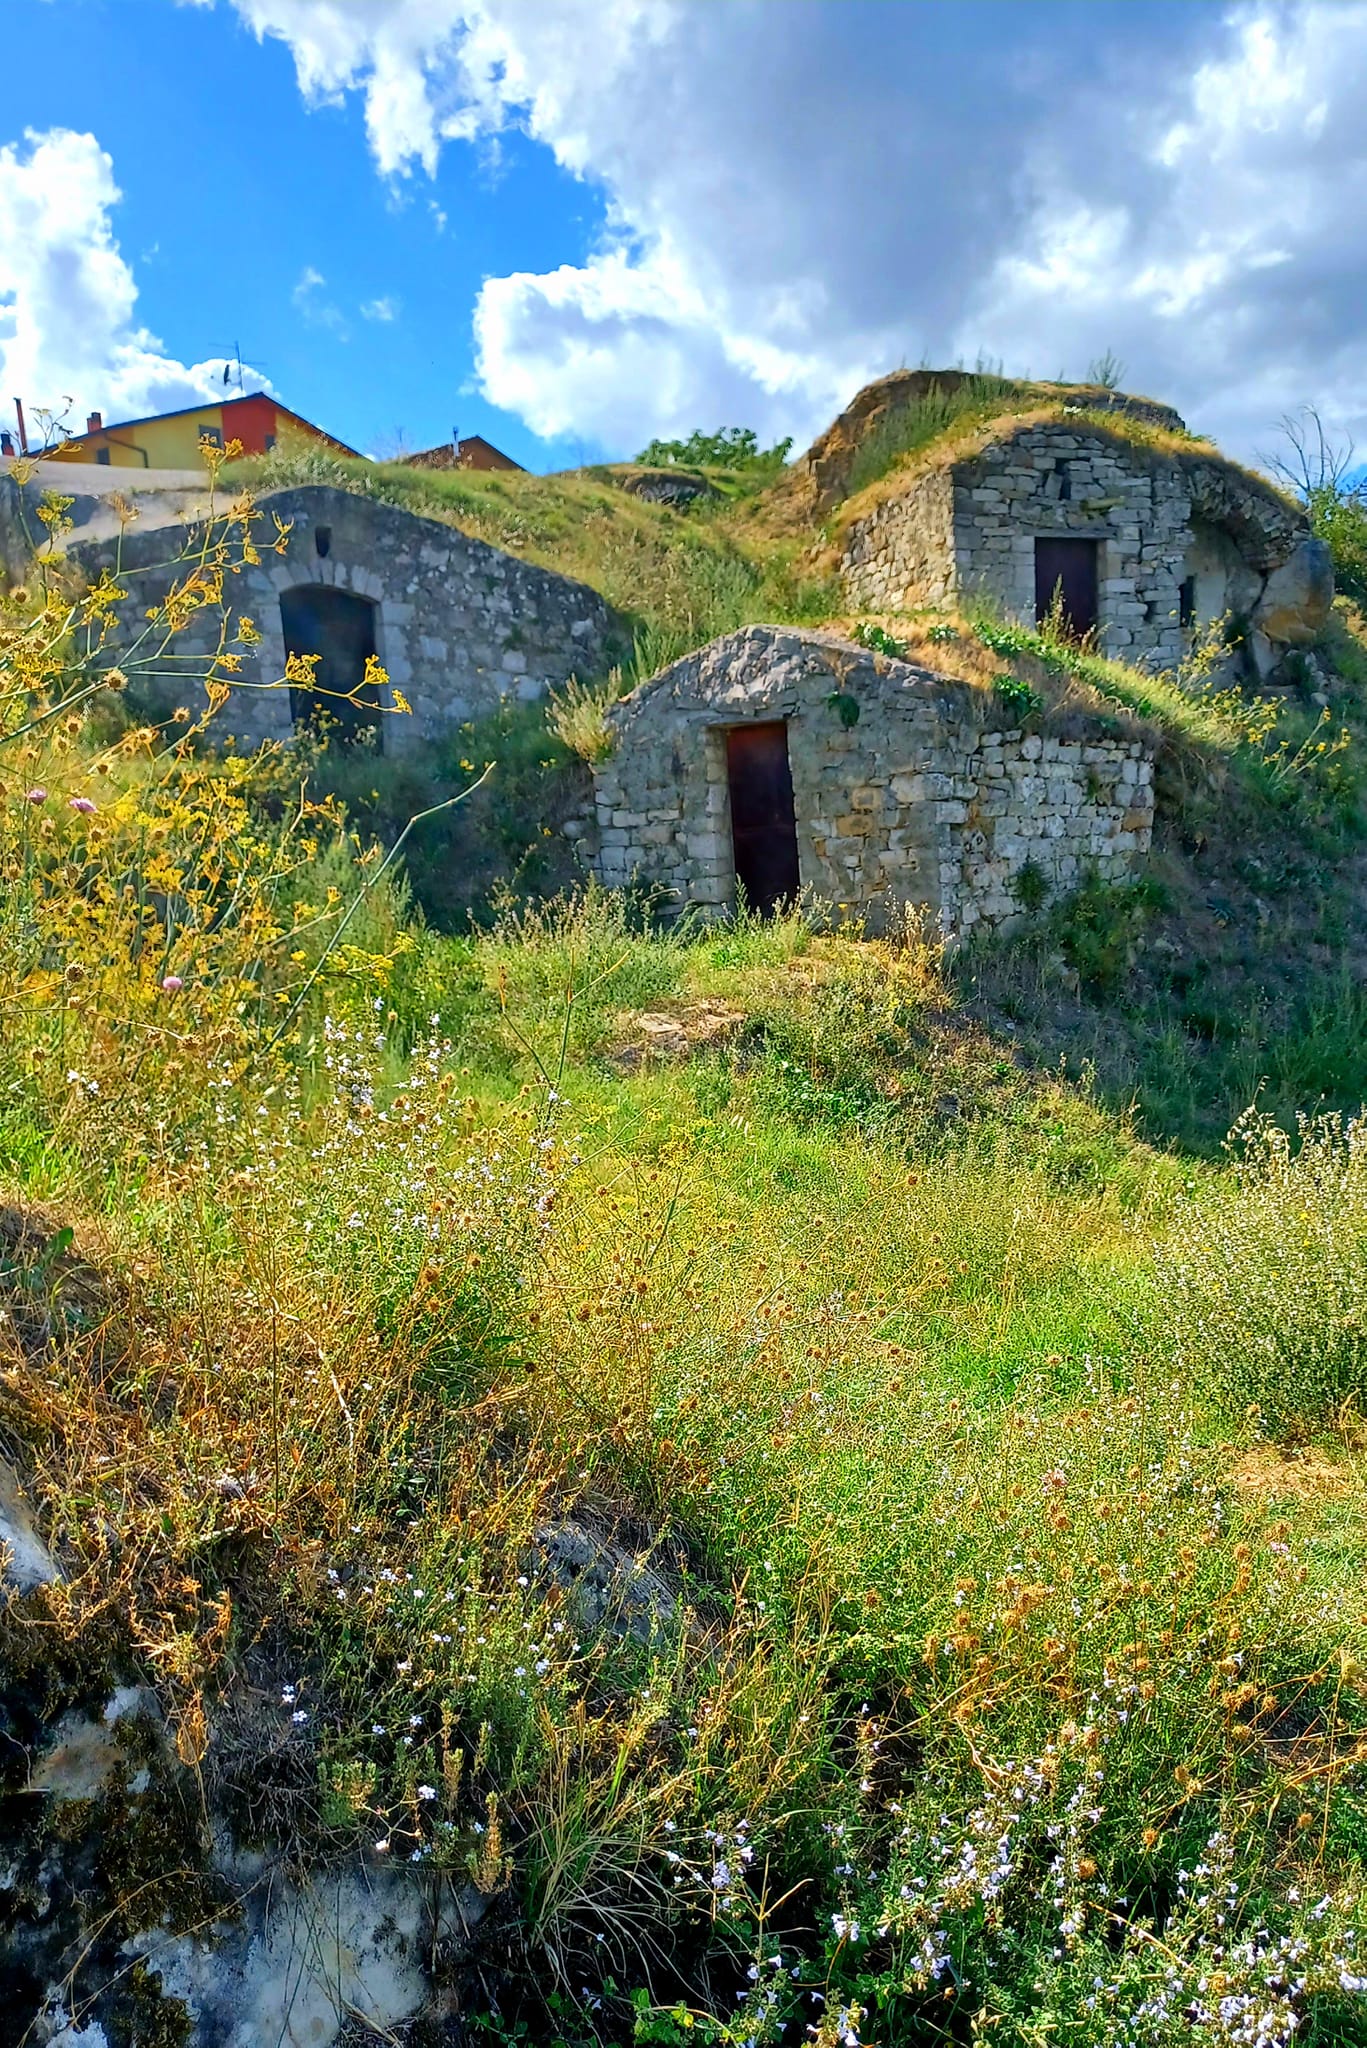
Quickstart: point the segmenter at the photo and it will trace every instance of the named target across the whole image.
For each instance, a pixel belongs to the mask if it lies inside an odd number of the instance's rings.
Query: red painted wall
[[[265,394],[253,394],[225,402],[221,408],[224,442],[235,439],[241,442],[244,454],[257,455],[267,453],[266,440],[277,433],[275,402]]]

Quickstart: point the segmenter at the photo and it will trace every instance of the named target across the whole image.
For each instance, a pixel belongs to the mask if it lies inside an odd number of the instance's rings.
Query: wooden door
[[[1035,540],[1035,601],[1037,622],[1043,622],[1053,603],[1056,591],[1061,588],[1063,618],[1068,631],[1079,638],[1094,628],[1098,621],[1098,541],[1090,539],[1041,537]]]
[[[733,728],[727,734],[727,761],[733,843],[737,879],[748,907],[766,916],[798,896],[800,885],[795,814],[786,722],[776,721]]]

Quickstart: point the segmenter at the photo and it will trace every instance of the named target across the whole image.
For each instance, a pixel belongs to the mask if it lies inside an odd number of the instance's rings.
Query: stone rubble
[[[26,1594],[40,1585],[57,1582],[63,1576],[38,1530],[29,1504],[9,1463],[0,1457],[0,1592]]]

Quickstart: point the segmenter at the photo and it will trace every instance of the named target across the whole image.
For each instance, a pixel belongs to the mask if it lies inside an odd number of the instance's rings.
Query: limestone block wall
[[[1019,429],[965,461],[915,480],[906,493],[881,505],[849,534],[843,567],[852,600],[867,609],[906,609],[982,592],[1023,623],[1035,622],[1035,540],[1040,537],[1085,537],[1099,542],[1098,583],[1100,638],[1105,653],[1157,667],[1174,666],[1184,653],[1179,598],[1189,543],[1191,496],[1181,468],[1065,425],[1046,423]],[[918,571],[927,537],[942,530],[944,493],[952,493],[952,538],[943,567]]]
[[[925,908],[948,934],[1001,925],[1020,912],[1014,885],[1029,862],[1055,891],[1070,889],[1093,869],[1109,881],[1128,876],[1149,850],[1153,818],[1152,760],[1141,741],[1102,735],[1064,739],[993,726],[990,699],[955,681],[909,663],[874,657],[830,634],[756,626],[714,642],[637,690],[612,713],[616,751],[594,771],[599,837],[596,872],[607,886],[648,883],[663,889],[677,912],[693,904],[708,914],[723,915],[736,901],[725,737],[730,728],[752,721],[786,720],[802,886],[830,903],[863,913],[873,929],[885,928],[906,905]],[[834,696],[858,705],[857,722],[845,724]]]
[[[261,645],[243,653],[241,682],[212,728],[250,745],[291,735],[289,690],[265,687],[283,676],[286,655],[280,609],[281,593],[297,585],[325,585],[349,591],[373,604],[377,656],[412,707],[411,715],[385,711],[380,742],[385,753],[412,752],[461,722],[490,713],[509,695],[531,700],[575,673],[588,679],[609,665],[615,618],[605,601],[588,587],[520,560],[444,524],[332,487],[306,486],[270,494],[258,501],[253,531],[261,561],[228,578],[225,593],[232,616],[246,614],[262,633]],[[130,531],[123,543],[121,582],[130,595],[120,610],[120,636],[126,644],[145,624],[145,613],[187,569],[175,559],[196,533],[189,526]],[[218,617],[209,615],[176,639],[175,676],[157,686],[168,706],[185,701],[196,713],[206,701],[196,678],[217,641]],[[102,543],[72,551],[87,573],[114,562],[114,546]],[[288,530],[283,554],[272,551],[277,519]]]
[[[948,468],[927,472],[908,493],[884,501],[849,531],[842,565],[847,590],[854,604],[869,611],[896,611],[920,606],[939,607],[953,602],[959,591],[954,519],[955,503],[953,472]]]

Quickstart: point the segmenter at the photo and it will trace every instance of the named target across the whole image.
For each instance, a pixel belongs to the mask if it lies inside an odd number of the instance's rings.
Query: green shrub
[[[1032,857],[1024,863],[1013,879],[1013,892],[1022,909],[1028,913],[1033,913],[1041,909],[1049,894],[1049,882],[1041,866]]]
[[[1043,700],[1038,691],[1026,680],[1009,671],[997,675],[994,679],[994,690],[1005,708],[1014,716],[1023,722],[1036,715],[1043,709]]]
[[[1200,1378],[1231,1410],[1256,1405],[1272,1428],[1327,1419],[1342,1404],[1367,1397],[1367,1123],[1334,1115],[1299,1120],[1296,1142],[1269,1118],[1250,1111],[1230,1136],[1238,1167],[1234,1190],[1223,1189],[1215,1202],[1189,1199],[1157,1254],[1156,1341],[1180,1367]]]
[[[906,659],[905,647],[876,623],[860,622],[854,627],[851,637],[858,645],[889,658]]]
[[[1112,992],[1133,963],[1149,913],[1156,907],[1158,891],[1149,877],[1130,883],[1108,884],[1094,871],[1080,887],[1056,906],[1051,921],[1052,935],[1084,986],[1098,995]]]
[[[792,447],[792,438],[788,437],[768,449],[760,449],[754,429],[726,428],[710,434],[695,429],[686,439],[667,440],[655,439],[635,458],[639,464],[651,466],[715,467],[729,469],[775,472],[782,468]]]
[[[1360,494],[1326,483],[1310,491],[1307,507],[1313,532],[1328,544],[1333,561],[1335,583],[1338,591],[1360,604],[1367,603],[1367,501]]]

